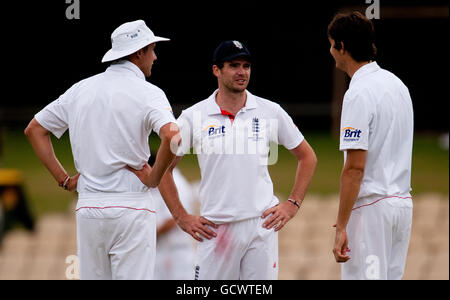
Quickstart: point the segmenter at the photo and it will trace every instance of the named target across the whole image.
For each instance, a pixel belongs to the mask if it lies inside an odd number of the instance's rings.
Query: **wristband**
[[[65,181],[60,182],[59,185],[61,187],[65,190],[67,190],[67,185],[70,180],[71,177],[67,175],[66,176],[64,180]]]
[[[63,185],[68,183],[65,181],[67,181],[69,177],[67,174],[66,174],[63,180],[59,182],[58,181],[58,186],[61,187],[65,186]]]
[[[298,207],[296,208],[300,208],[300,205],[298,201],[292,199],[288,199],[288,201],[292,203],[296,206]]]

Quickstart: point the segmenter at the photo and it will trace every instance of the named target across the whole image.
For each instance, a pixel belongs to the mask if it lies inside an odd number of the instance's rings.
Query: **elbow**
[[[35,127],[33,123],[34,122],[30,122],[26,128],[25,127],[24,133],[27,138],[30,138],[33,133]]]
[[[180,131],[178,127],[175,123],[171,123],[166,125],[160,130],[160,137],[162,141],[169,142],[170,144],[174,144],[179,145],[181,142],[181,136]]]
[[[30,130],[28,126],[27,126],[24,131],[24,135],[27,137],[29,136],[30,132]]]
[[[307,146],[300,150],[301,151],[293,154],[297,157],[297,158],[299,165],[301,165],[308,169],[315,171],[318,161],[318,159],[313,149],[307,144]]]
[[[165,137],[168,142],[170,142],[171,145],[174,145],[179,146],[181,143],[181,136],[179,131],[178,130],[176,131],[172,131]]]
[[[181,135],[179,130],[177,129],[179,128],[175,128],[167,132],[162,136],[161,137],[162,142],[168,145],[169,145],[171,151],[175,156],[178,151],[178,149],[181,143]]]
[[[349,167],[344,169],[344,174],[348,177],[353,179],[354,181],[361,182],[363,178],[365,169],[364,168],[363,166],[349,166]]]
[[[305,158],[306,158],[305,161],[307,161],[309,166],[310,166],[314,171],[316,167],[318,162],[318,159],[314,151],[311,148],[311,150]]]
[[[311,163],[314,167],[315,168],[316,168],[318,161],[317,157],[314,151],[313,150],[311,157]]]
[[[44,128],[34,119],[31,120],[31,121],[25,129],[24,132],[25,135],[28,139],[29,140],[42,136],[48,135],[49,133],[49,131],[48,131]]]

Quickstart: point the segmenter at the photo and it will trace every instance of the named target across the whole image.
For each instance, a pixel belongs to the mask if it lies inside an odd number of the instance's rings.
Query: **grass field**
[[[22,129],[3,129],[3,151],[0,163],[0,168],[15,168],[22,172],[26,192],[32,212],[36,216],[49,212],[66,210],[76,194],[66,192],[59,188],[53,178],[37,158],[25,137]],[[430,134],[416,134],[414,142],[413,157],[413,171],[412,180],[413,194],[417,195],[423,193],[439,193],[449,195],[449,153],[439,147],[438,136]],[[326,133],[303,132],[308,141],[315,151],[318,158],[318,165],[309,192],[316,194],[336,194],[339,190],[339,177],[343,162],[343,155],[337,150],[339,141]],[[287,197],[291,189],[297,164],[293,156],[284,148],[280,146],[277,164],[268,167],[274,184],[275,192],[283,197]],[[75,170],[67,132],[60,140],[52,137],[55,152],[60,161],[69,173],[74,174]],[[187,155],[181,160],[179,167],[188,179],[192,181],[201,179],[196,157],[192,155]],[[157,137],[151,136],[151,144],[158,144]]]

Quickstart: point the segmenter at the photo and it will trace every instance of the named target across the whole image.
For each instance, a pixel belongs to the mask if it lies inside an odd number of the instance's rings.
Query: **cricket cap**
[[[240,57],[244,57],[250,61],[251,59],[251,55],[248,49],[240,42],[236,40],[229,40],[223,42],[218,46],[214,52],[212,62],[213,60],[213,64],[216,64],[231,60]]]
[[[143,20],[136,20],[138,21],[128,22],[123,24],[113,31],[111,38],[112,48],[102,57],[102,62],[106,62],[115,60],[129,55],[139,50],[152,43],[163,41],[168,41],[171,39],[155,36],[154,34],[147,26]]]

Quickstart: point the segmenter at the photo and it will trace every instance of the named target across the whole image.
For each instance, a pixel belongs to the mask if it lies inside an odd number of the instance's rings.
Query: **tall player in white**
[[[410,191],[413,132],[413,113],[412,102],[407,87],[394,74],[379,67],[373,59],[376,53],[373,24],[362,14],[356,12],[347,14],[337,14],[330,24],[328,30],[328,35],[331,46],[330,52],[336,62],[336,66],[347,73],[351,78],[350,85],[344,97],[341,120],[340,150],[345,152],[345,163],[341,176],[340,203],[336,226],[336,236],[333,251],[336,261],[342,263],[342,279],[401,279],[404,272],[412,224],[412,201]]]
[[[57,99],[49,104],[32,119],[25,132],[36,154],[62,188],[71,191],[77,190],[79,194],[76,211],[77,221],[77,240],[81,279],[152,279],[155,260],[155,212],[152,197],[148,190],[172,178],[163,175],[175,156],[171,151],[172,142],[177,140],[178,129],[168,101],[163,91],[144,79],[151,75],[152,66],[157,57],[154,50],[157,42],[169,40],[154,35],[142,19],[122,24],[111,35],[112,47],[103,57],[102,62],[112,62],[106,71],[78,82]],[[69,176],[55,155],[50,137],[50,132],[60,138],[68,128],[77,175]],[[176,200],[168,204],[180,227],[193,235],[199,230],[204,233],[206,220],[187,214],[181,203]],[[152,130],[161,137],[161,144],[153,169],[146,164],[150,154],[148,138]],[[131,172],[146,174],[145,185]]]

